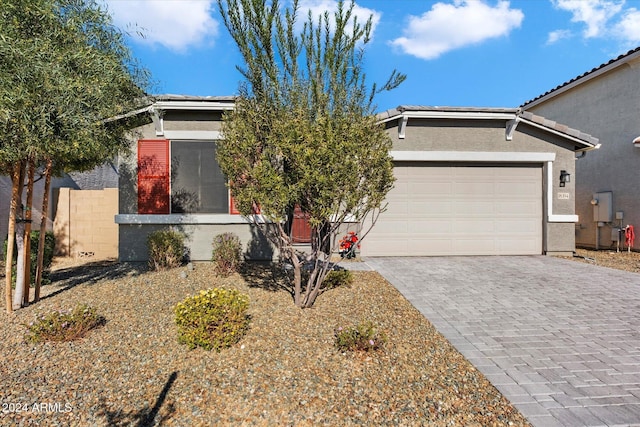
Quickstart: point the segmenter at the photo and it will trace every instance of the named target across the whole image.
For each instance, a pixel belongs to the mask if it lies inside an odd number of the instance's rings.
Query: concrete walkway
[[[472,363],[509,399],[534,426],[640,426],[640,275],[557,258],[540,256],[516,257],[367,258],[366,263],[393,284]]]

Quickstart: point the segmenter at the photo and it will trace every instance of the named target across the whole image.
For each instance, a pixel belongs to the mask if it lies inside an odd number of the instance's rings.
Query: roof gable
[[[541,95],[526,102],[521,105],[522,108],[530,108],[551,98],[567,91],[572,88],[598,77],[617,68],[636,60],[640,59],[640,46],[639,48],[634,49],[584,73],[566,82],[561,84]]]
[[[505,120],[505,139],[510,140],[517,126],[521,122],[540,129],[548,133],[559,136],[576,145],[576,151],[586,151],[600,147],[597,138],[573,128],[520,109],[512,108],[453,107],[423,106],[414,106],[402,105],[393,109],[377,114],[380,123],[398,120],[399,137],[404,139],[404,130],[409,119],[464,119],[487,120]]]

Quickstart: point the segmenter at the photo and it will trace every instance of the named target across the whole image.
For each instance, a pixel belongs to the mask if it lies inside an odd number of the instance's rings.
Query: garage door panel
[[[427,233],[432,236],[436,237],[437,234],[443,234],[443,236],[449,236],[453,231],[453,224],[449,221],[445,219],[434,219],[430,221],[409,221],[407,228],[414,238],[409,240],[415,240],[415,234]]]
[[[496,252],[495,242],[493,238],[475,239],[466,239],[462,238],[455,241],[453,246],[454,248],[454,254],[461,255],[489,255]]]
[[[409,231],[407,222],[403,220],[393,221],[382,221],[378,220],[374,227],[376,231],[376,236],[380,235],[380,238],[384,238],[386,234],[390,236],[404,235],[408,234]],[[367,237],[367,242],[370,236],[373,231]]]
[[[536,202],[528,200],[524,200],[520,201],[515,201],[503,202],[499,201],[495,203],[495,207],[496,211],[503,217],[516,216],[525,216],[530,217],[532,213],[537,211],[540,201]]]
[[[542,167],[462,166],[404,165],[397,163],[393,171],[398,181],[387,197],[389,210],[382,214],[374,228],[363,242],[362,251],[364,256],[387,255],[513,255],[540,254],[542,250]]]
[[[494,216],[496,208],[494,202],[486,200],[481,201],[473,200],[466,201],[457,201],[455,204],[455,211],[458,217],[465,215],[473,217],[478,216],[486,215],[492,217]]]
[[[478,238],[489,233],[494,234],[494,219],[488,218],[481,219],[479,218],[474,219],[457,219],[454,223],[453,232],[457,234],[459,238],[465,235],[470,236],[475,236]]]
[[[516,219],[504,219],[500,221],[496,221],[496,232],[507,234],[528,235],[528,237],[535,235],[539,232],[539,228],[528,219],[525,218],[520,220]]]
[[[514,253],[527,252],[533,252],[537,250],[537,246],[529,240],[521,239],[516,239],[512,237],[508,237],[499,241],[498,251],[499,251],[498,255],[509,255]]]
[[[538,188],[537,184],[529,181],[527,182],[497,183],[495,187],[496,195],[503,197],[515,197],[522,198],[523,195],[530,195],[535,194],[541,196],[541,188]]]
[[[471,182],[454,182],[453,193],[460,195],[466,195],[474,197],[487,196],[492,196],[495,194],[494,187],[493,183],[488,182],[469,181]]]
[[[427,237],[418,237],[410,242],[408,246],[408,253],[414,253],[418,254],[423,251],[441,251],[449,253],[453,253],[453,242],[449,236],[444,235],[440,237],[435,237],[431,236]]]
[[[454,207],[452,202],[448,202],[440,200],[433,200],[431,201],[414,201],[409,204],[408,213],[413,216],[422,217],[426,215],[451,215],[454,211]]]
[[[436,197],[442,195],[446,195],[451,193],[453,189],[453,183],[447,182],[429,181],[424,182],[416,182],[412,183],[407,186],[408,190],[408,194],[428,194],[432,197]]]

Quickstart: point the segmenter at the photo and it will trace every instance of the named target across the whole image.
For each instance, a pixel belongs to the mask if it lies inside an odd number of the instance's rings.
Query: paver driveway
[[[557,258],[541,256],[483,257],[367,258],[366,263],[393,284],[471,362],[536,426],[589,426],[640,425],[640,275]]]

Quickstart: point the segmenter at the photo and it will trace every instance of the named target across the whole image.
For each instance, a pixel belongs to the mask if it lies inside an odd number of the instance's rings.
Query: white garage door
[[[362,256],[427,256],[450,255],[525,255],[542,254],[542,170],[540,166],[518,166],[428,165],[417,163],[397,163],[394,169],[396,179],[395,186],[387,196],[388,210],[380,216],[377,223],[362,244]]]

